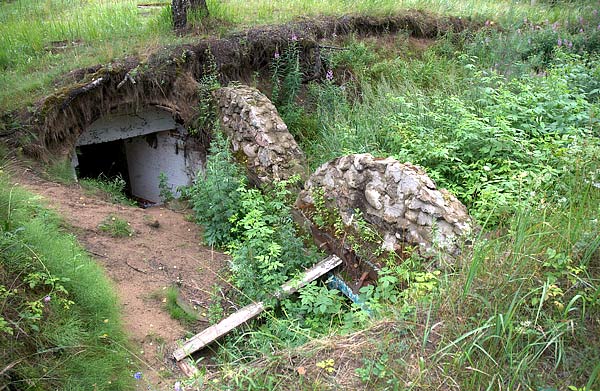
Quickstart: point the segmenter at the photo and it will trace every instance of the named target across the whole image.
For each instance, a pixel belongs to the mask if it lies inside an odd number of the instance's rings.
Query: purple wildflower
[[[326,74],[326,78],[328,81],[332,81],[334,76],[333,77],[333,72],[330,68],[330,70],[328,70]]]
[[[559,47],[562,46],[563,43],[561,38],[558,38],[557,43],[557,44]]]
[[[142,372],[141,372],[137,371],[139,372],[134,373],[133,377],[137,380],[140,380],[142,377]]]
[[[572,48],[573,44],[573,42],[569,41],[568,40],[567,46],[569,49]]]
[[[174,390],[177,391],[184,391],[184,389],[180,381],[176,381],[178,382],[175,382],[174,386]]]
[[[583,33],[584,32],[583,28],[580,28],[579,31],[579,33]]]
[[[46,295],[43,299],[44,302],[47,303],[51,301],[51,297],[50,295]]]
[[[490,20],[486,20],[485,23],[486,28],[488,26],[490,26],[491,22],[490,24]]]
[[[298,41],[298,36],[295,34],[294,33],[291,37],[291,40],[294,41]]]
[[[600,23],[597,27],[598,30],[600,30]]]
[[[277,59],[281,58],[280,57],[280,55],[278,51],[277,50],[274,54],[274,58]]]

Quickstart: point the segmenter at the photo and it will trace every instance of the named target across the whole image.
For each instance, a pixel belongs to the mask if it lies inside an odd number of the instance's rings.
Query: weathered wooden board
[[[183,373],[187,376],[191,378],[199,374],[199,371],[193,360],[189,358],[176,362],[176,364]]]
[[[305,272],[300,280],[292,280],[287,282],[281,286],[281,291],[277,292],[274,296],[278,298],[295,293],[301,288],[305,286],[341,264],[342,260],[335,255],[331,255],[313,266]]]
[[[253,319],[266,309],[266,305],[262,301],[248,305],[214,325],[209,327],[196,335],[184,343],[184,345],[173,353],[173,357],[178,361],[204,347],[249,320]],[[306,271],[300,280],[291,280],[282,285],[280,291],[276,292],[273,296],[279,299],[294,292],[333,269],[342,263],[341,259],[334,255],[331,255]]]

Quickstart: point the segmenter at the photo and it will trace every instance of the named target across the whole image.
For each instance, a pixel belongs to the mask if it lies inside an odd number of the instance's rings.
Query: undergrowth
[[[116,238],[129,237],[134,236],[134,231],[131,227],[129,222],[122,218],[114,214],[110,214],[98,224],[98,229],[102,232],[106,233],[111,236]]]
[[[127,197],[126,192],[125,194],[127,183],[123,178],[119,176],[112,178],[108,178],[103,175],[97,178],[83,178],[79,180],[80,185],[85,189],[93,194],[100,194],[105,197],[109,202],[131,206],[138,206],[134,201]]]
[[[297,98],[302,74],[293,44],[273,60],[273,99],[314,166],[344,154],[368,152],[422,165],[440,187],[447,187],[464,202],[483,228],[470,249],[466,249],[454,267],[441,271],[430,270],[425,260],[412,256],[402,262],[392,259],[381,272],[377,285],[361,288],[362,305],[351,304],[337,292],[315,282],[254,323],[224,339],[213,360],[220,371],[206,371],[192,383],[220,389],[437,389],[443,384],[460,389],[596,390],[600,382],[599,346],[600,248],[598,221],[600,203],[598,97],[598,67],[595,29],[581,31],[570,26],[524,21],[511,32],[486,30],[472,36],[449,36],[410,59],[354,41],[344,50],[326,59],[330,71],[321,84],[309,84],[303,106]],[[244,186],[237,192],[229,222],[232,235],[232,281],[252,298],[261,297],[256,288],[278,277],[280,244],[273,240],[279,221],[267,205],[277,201],[277,196]],[[589,27],[597,23],[597,14],[576,22]],[[527,51],[526,46],[551,45],[546,51]],[[564,40],[581,43],[564,46]],[[244,253],[236,253],[241,243]]]
[[[385,15],[409,6],[488,20],[481,31],[447,36],[420,50],[401,34],[389,48],[351,38],[341,50],[322,51],[327,73],[321,82],[304,85],[296,38],[272,60],[272,97],[314,167],[342,154],[367,152],[421,165],[440,187],[447,187],[467,205],[483,230],[453,267],[438,272],[414,255],[400,261],[392,257],[380,273],[378,285],[361,288],[361,304],[354,304],[321,282],[312,283],[295,295],[277,303],[271,293],[320,258],[291,220],[291,183],[279,183],[263,190],[250,187],[222,135],[216,133],[204,173],[183,194],[190,199],[206,243],[226,250],[231,258],[228,279],[234,285],[229,299],[236,306],[263,299],[271,308],[258,319],[224,338],[197,378],[186,381],[186,385],[216,389],[467,389],[596,390],[600,385],[599,315],[600,281],[600,175],[599,108],[600,69],[598,59],[600,19],[593,2],[516,2],[414,0],[402,2],[365,0],[351,3],[355,11]],[[116,390],[128,386],[127,361],[112,294],[96,267],[69,239],[60,235],[56,219],[29,197],[4,185],[0,190],[2,203],[1,340],[10,359],[2,376],[17,385]],[[149,42],[181,42],[168,31],[169,16],[165,9],[149,19],[140,19],[132,1],[88,5],[78,17],[72,10],[73,2],[59,0],[27,6],[21,0],[1,5],[0,82],[8,87],[0,98],[0,105],[12,108],[7,99],[43,88],[68,66],[87,64],[132,52]],[[337,14],[347,12],[348,1],[301,2],[232,1],[208,1],[212,17],[238,25],[288,20],[298,14]],[[201,107],[211,111],[207,98],[217,79],[203,80]],[[168,291],[167,304],[177,305],[177,291]],[[38,24],[20,20],[26,8]],[[206,131],[214,118],[206,116],[198,125]],[[211,322],[224,313],[222,308],[211,308]],[[356,240],[357,254],[371,251]],[[25,28],[31,28],[31,42],[23,42]],[[108,186],[123,189],[119,181]]]
[[[24,0],[0,2],[0,84],[4,87],[0,92],[0,111],[7,112],[23,107],[50,93],[61,76],[76,68],[83,68],[106,63],[133,55],[145,56],[154,49],[172,44],[193,42],[198,36],[179,36],[171,30],[171,9],[167,2],[161,7],[137,7],[148,2],[133,0],[116,0],[97,2],[83,2],[72,0],[52,0],[34,3]],[[372,16],[383,16],[398,12],[416,9],[484,20],[488,19],[503,23],[524,19],[542,22],[546,19],[553,21],[560,19],[575,21],[577,16],[589,13],[595,5],[594,1],[563,1],[559,7],[548,1],[538,1],[534,7],[527,2],[476,0],[408,0],[401,2],[390,0],[355,0],[350,7],[347,0],[321,1],[296,0],[281,2],[258,0],[247,1],[235,0],[228,1],[208,0],[209,18],[191,17],[190,31],[219,36],[241,28],[274,23],[285,23],[302,16],[341,15],[351,12]]]

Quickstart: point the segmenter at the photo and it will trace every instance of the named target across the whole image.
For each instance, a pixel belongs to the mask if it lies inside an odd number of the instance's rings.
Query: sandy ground
[[[43,197],[48,206],[58,211],[81,243],[88,251],[105,269],[107,274],[112,280],[121,302],[124,325],[137,350],[136,354],[140,359],[138,365],[143,377],[139,388],[156,390],[173,389],[173,382],[182,375],[170,358],[178,340],[184,338],[186,331],[179,321],[172,319],[164,307],[164,292],[168,286],[179,286],[182,300],[204,313],[210,303],[210,294],[214,283],[220,283],[218,272],[226,265],[226,256],[201,245],[198,226],[185,220],[185,214],[160,207],[146,209],[112,204],[87,191],[77,184],[65,185],[42,179],[27,168],[14,168],[13,180],[30,191]],[[98,225],[111,213],[129,222],[135,233],[132,237],[114,238],[98,230]],[[208,326],[206,319],[200,319],[191,331],[197,332]]]

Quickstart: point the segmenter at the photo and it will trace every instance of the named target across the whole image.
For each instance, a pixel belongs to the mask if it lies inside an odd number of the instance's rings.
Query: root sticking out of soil
[[[303,20],[283,25],[258,27],[220,39],[203,39],[196,43],[160,50],[144,61],[136,58],[130,58],[101,67],[94,67],[73,71],[66,76],[74,83],[41,101],[33,113],[21,113],[20,122],[26,124],[23,131],[12,138],[13,143],[22,146],[27,154],[39,159],[43,159],[72,150],[79,135],[96,119],[114,110],[133,110],[140,107],[155,105],[171,111],[176,120],[186,126],[191,126],[198,115],[198,84],[211,67],[216,68],[223,84],[236,80],[243,81],[251,79],[253,73],[266,71],[275,53],[284,49],[294,40],[298,41],[303,69],[307,80],[321,79],[325,74],[320,56],[319,44],[323,40],[353,34],[359,37],[393,34],[402,31],[415,38],[434,38],[452,32],[460,32],[468,28],[477,28],[478,24],[468,19],[435,15],[421,11],[414,11],[380,18],[356,15]],[[208,142],[210,136],[207,131],[200,137]]]

